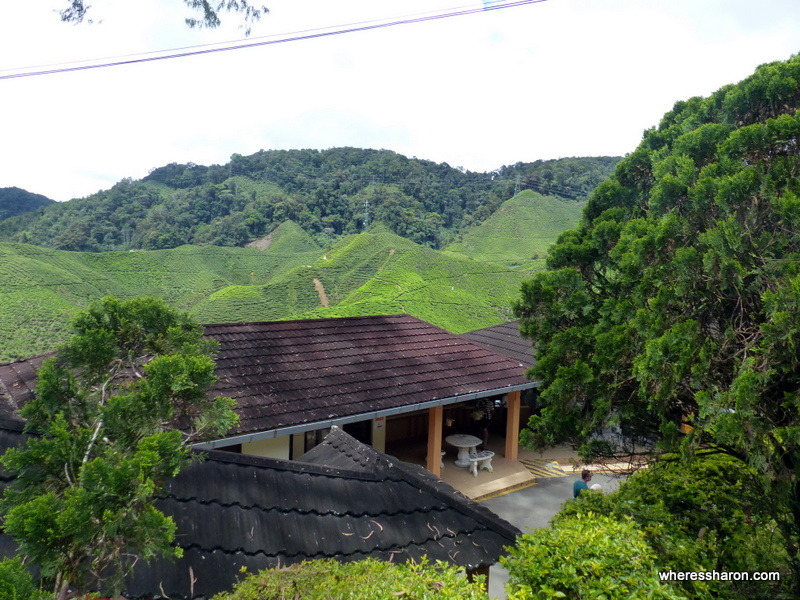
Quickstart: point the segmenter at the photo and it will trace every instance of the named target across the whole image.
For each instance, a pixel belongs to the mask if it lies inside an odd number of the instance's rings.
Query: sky
[[[483,6],[467,0],[262,0],[270,10],[246,39],[236,14],[223,15],[223,27],[213,30],[188,29],[183,20],[193,14],[182,0],[94,0],[90,14],[94,23],[62,24],[55,11],[67,5],[67,0],[31,0],[5,6],[0,24],[0,187],[19,187],[61,201],[90,195],[128,177],[140,179],[154,168],[170,163],[226,164],[233,153],[247,155],[262,150],[351,146],[386,149],[483,173],[515,162],[575,156],[619,156],[634,151],[645,129],[655,126],[676,101],[710,94],[751,74],[758,65],[800,53],[800,4],[793,0],[552,0],[459,16],[281,43],[301,32],[335,31],[355,23],[380,23]],[[219,48],[244,43],[262,45],[178,58],[34,76],[15,76],[42,70],[108,62],[110,57],[138,58],[164,56],[151,53],[187,47]]]

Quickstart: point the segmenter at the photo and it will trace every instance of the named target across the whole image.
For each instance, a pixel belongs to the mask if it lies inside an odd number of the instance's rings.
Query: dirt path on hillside
[[[319,279],[313,277],[313,282],[316,290],[318,294],[320,302],[323,307],[329,307],[329,301],[327,296],[323,285]]]
[[[249,247],[255,248],[260,250],[264,250],[268,248],[272,241],[272,232],[266,236],[255,240],[245,245]]]

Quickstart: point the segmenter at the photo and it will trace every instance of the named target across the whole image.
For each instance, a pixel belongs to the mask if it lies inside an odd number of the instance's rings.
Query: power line
[[[214,47],[195,46],[141,54],[119,56],[107,62],[93,62],[88,64],[60,63],[73,65],[46,69],[38,67],[30,67],[36,69],[17,73],[0,75],[0,80],[37,76],[151,62],[256,47],[306,40],[384,28],[400,25],[405,25],[516,7],[545,2],[547,0],[514,0],[507,2],[500,0],[494,0],[479,7],[458,7],[441,12],[395,18],[388,20],[359,22],[332,27],[282,34],[266,39],[262,37],[243,42],[228,42],[234,45]],[[156,56],[149,56],[159,52],[169,52]]]

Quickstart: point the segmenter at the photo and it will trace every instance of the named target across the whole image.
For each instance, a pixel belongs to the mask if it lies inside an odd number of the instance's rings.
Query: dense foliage
[[[396,233],[418,243],[437,248],[453,239],[459,232],[486,219],[517,190],[516,174],[520,174],[520,190],[546,181],[548,194],[583,199],[590,188],[609,175],[617,159],[565,159],[517,165],[491,173],[476,173],[425,160],[411,159],[387,150],[338,148],[327,150],[261,151],[250,156],[234,155],[229,164],[209,166],[172,164],[154,170],[141,181],[123,180],[110,189],[85,198],[57,204],[40,213],[26,215],[0,222],[0,240],[35,244],[63,250],[90,251],[173,248],[185,244],[239,246],[267,234],[285,220],[292,220],[324,244],[334,237],[363,231],[367,224],[381,222]]]
[[[700,600],[723,599],[771,599],[788,596],[791,578],[785,549],[773,518],[772,498],[766,492],[763,481],[754,469],[742,466],[741,462],[723,454],[703,454],[687,465],[676,456],[665,456],[621,483],[619,491],[612,494],[582,494],[577,502],[567,502],[557,519],[588,513],[602,514],[621,521],[632,518],[654,552],[659,571],[721,573],[779,573],[782,581],[696,580],[670,582],[689,598]]]
[[[34,194],[15,187],[8,188],[0,188],[0,221],[15,216],[25,213],[34,211],[37,209],[54,203],[54,201],[40,194]]]
[[[39,368],[36,395],[19,410],[31,435],[24,447],[7,449],[1,461],[16,477],[0,502],[4,531],[17,541],[20,551],[53,583],[58,600],[64,600],[70,593],[97,590],[119,593],[124,573],[139,561],[160,554],[178,556],[181,550],[173,545],[175,523],[153,506],[153,497],[189,460],[188,444],[208,436],[224,435],[236,422],[232,399],[208,399],[206,393],[214,380],[213,343],[202,339],[202,329],[184,314],[170,310],[163,301],[146,298],[123,301],[107,297],[76,317],[73,323],[74,337]]]
[[[563,516],[555,520],[551,527],[535,530],[520,537],[516,546],[510,549],[510,556],[500,560],[508,570],[510,578],[507,587],[509,600],[550,600],[556,598],[567,598],[571,600],[634,599],[671,600],[686,600],[669,586],[660,582],[653,553],[641,532],[631,520],[619,520],[603,515],[587,512]]]
[[[393,600],[405,598],[448,600],[484,600],[486,596],[482,581],[470,582],[455,567],[440,563],[435,565],[410,563],[398,564],[372,559],[342,564],[330,558],[306,562],[284,568],[266,570],[249,576],[235,586],[233,591],[215,596],[212,600],[280,600],[284,599],[301,600]]]
[[[680,444],[688,455],[700,447],[721,451],[754,468],[775,501],[772,514],[781,532],[796,582],[800,582],[800,390],[800,178],[800,113],[800,56],[763,66],[741,83],[723,88],[711,96],[677,103],[656,128],[647,131],[640,146],[617,166],[614,176],[594,190],[578,229],[563,233],[547,259],[549,270],[525,284],[517,310],[523,333],[533,340],[536,360],[531,376],[542,382],[542,413],[531,420],[526,443],[541,444],[569,441],[582,446],[586,455],[610,455],[658,440],[665,446]],[[684,421],[695,428],[686,437],[680,433]]]
[[[0,597],[4,600],[46,600],[47,594],[39,590],[36,586],[30,573],[19,558],[5,558],[0,563]]]

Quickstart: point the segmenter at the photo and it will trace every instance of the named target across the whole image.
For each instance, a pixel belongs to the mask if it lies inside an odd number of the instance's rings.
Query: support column
[[[521,395],[520,390],[508,393],[507,404],[507,420],[506,435],[505,458],[508,460],[517,460],[518,456],[519,442]]]
[[[443,406],[440,405],[429,409],[428,430],[427,459],[426,469],[438,477],[441,477],[441,459],[442,443],[443,421]]]

